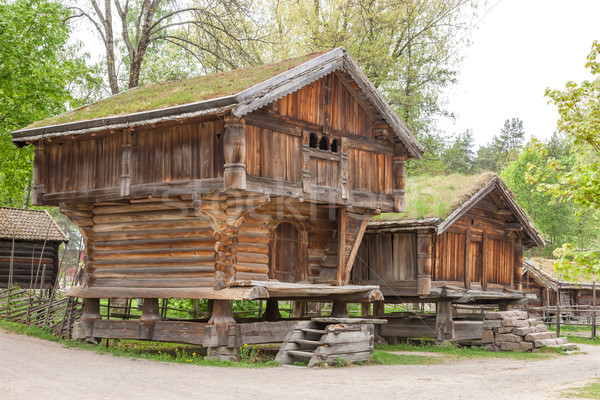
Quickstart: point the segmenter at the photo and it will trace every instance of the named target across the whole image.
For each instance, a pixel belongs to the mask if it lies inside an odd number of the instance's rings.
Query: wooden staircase
[[[288,333],[275,359],[279,364],[292,364],[296,362],[308,362],[308,368],[323,363],[332,365],[339,359],[351,361],[366,361],[373,355],[374,333],[374,325],[369,323],[355,324],[340,323],[334,320],[330,322],[318,321],[319,317],[312,320],[298,321]]]

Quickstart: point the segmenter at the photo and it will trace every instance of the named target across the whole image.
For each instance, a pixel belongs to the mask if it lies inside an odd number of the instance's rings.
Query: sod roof
[[[456,174],[444,176],[420,176],[407,178],[406,190],[406,213],[383,213],[373,219],[382,221],[436,219],[443,220],[459,208],[476,193],[497,176],[491,172],[484,172],[479,174],[466,176]]]
[[[145,111],[156,110],[187,104],[194,103],[236,94],[257,84],[291,69],[328,52],[329,51],[318,52],[274,63],[244,68],[169,82],[150,84],[125,91],[92,104],[81,107],[60,115],[52,117],[33,123],[26,128],[34,128],[136,113]]]

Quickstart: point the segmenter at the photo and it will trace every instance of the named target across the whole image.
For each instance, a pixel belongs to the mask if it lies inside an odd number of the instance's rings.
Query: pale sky
[[[498,134],[505,120],[514,117],[522,118],[527,137],[533,135],[541,139],[547,138],[555,131],[558,115],[554,106],[548,104],[544,94],[546,88],[562,89],[569,80],[576,82],[591,78],[589,71],[584,66],[594,40],[600,40],[600,0],[490,0],[486,10],[491,10],[472,32],[472,44],[464,53],[466,57],[460,68],[459,83],[447,91],[448,102],[445,108],[459,115],[455,123],[445,120],[439,121],[439,126],[447,135],[473,129],[476,143],[476,148],[490,141],[493,136]]]

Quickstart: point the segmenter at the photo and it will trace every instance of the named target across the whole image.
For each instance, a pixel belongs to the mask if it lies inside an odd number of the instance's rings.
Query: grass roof
[[[409,220],[431,218],[440,218],[442,221],[494,178],[496,174],[489,172],[485,172],[475,175],[461,175],[457,174],[442,176],[426,176],[408,177],[406,187],[406,213],[383,213],[373,219],[380,220]]]
[[[557,261],[556,259],[551,259],[540,257],[532,257],[528,259],[538,268],[545,273],[551,278],[557,281],[567,282],[564,277],[559,276],[558,272],[556,270],[555,265]],[[577,282],[568,282],[573,284],[580,283],[593,283],[594,279],[587,279],[583,276],[577,277]]]
[[[157,110],[169,107],[198,102],[236,94],[255,85],[313,59],[327,52],[323,51],[281,61],[276,63],[250,67],[175,81],[151,84],[128,90],[89,105],[84,106],[63,114],[42,120],[31,124],[27,128],[41,127],[135,113],[144,111]]]

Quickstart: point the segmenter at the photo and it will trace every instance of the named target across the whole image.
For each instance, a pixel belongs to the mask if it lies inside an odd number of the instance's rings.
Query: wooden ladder
[[[308,321],[297,321],[293,327],[288,333],[276,357],[276,361],[283,365],[308,360],[308,368],[323,363],[332,365],[340,359],[353,362],[358,361],[365,362],[373,355],[374,341],[374,324],[380,324],[388,321],[377,319],[344,318],[318,317]]]
[[[279,364],[292,364],[295,362],[302,362],[308,360],[308,366],[311,367],[322,361],[314,355],[316,350],[323,345],[322,341],[327,332],[324,328],[324,324],[311,321],[298,321],[288,333],[275,359]]]

